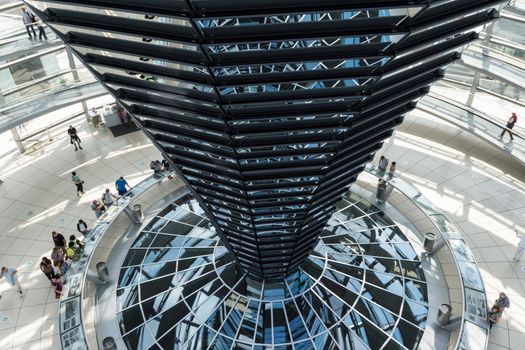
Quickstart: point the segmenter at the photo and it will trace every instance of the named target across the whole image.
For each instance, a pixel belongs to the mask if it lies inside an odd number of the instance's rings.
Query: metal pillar
[[[18,131],[17,132],[16,128],[13,128],[12,127],[11,132],[13,136],[13,139],[15,142],[18,148],[21,153],[24,153],[26,150],[21,140]]]
[[[471,107],[478,87],[479,86],[480,76],[481,75],[479,71],[475,71],[473,81],[469,94],[466,104],[467,106]]]
[[[68,60],[69,66],[72,72],[73,76],[75,82],[80,82],[80,78],[78,72],[77,67],[75,63],[73,54],[71,53],[69,49],[66,49]],[[84,99],[81,103],[84,114],[89,123],[90,119],[91,121],[91,117],[89,116],[87,104],[86,103]]]

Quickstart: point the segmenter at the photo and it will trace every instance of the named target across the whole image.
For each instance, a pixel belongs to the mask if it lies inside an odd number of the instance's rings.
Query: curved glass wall
[[[416,349],[425,329],[428,311],[427,284],[419,258],[406,237],[403,229],[399,227],[378,208],[355,194],[348,194],[338,205],[339,209],[331,219],[313,253],[298,271],[277,282],[257,282],[247,277],[221,242],[196,200],[189,193],[161,212],[146,225],[128,253],[120,273],[117,290],[117,310],[120,329],[128,349],[343,349],[391,349]]]

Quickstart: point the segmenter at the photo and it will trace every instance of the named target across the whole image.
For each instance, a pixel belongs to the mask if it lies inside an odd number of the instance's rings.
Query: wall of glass
[[[509,1],[510,5],[503,10],[500,19],[484,29],[480,36],[480,40],[470,46],[464,51],[462,60],[447,68],[444,80],[439,82],[432,87],[432,92],[468,106],[484,115],[490,116],[497,123],[503,126],[513,111],[525,117],[525,0],[523,1]],[[524,124],[521,119],[516,125],[514,130],[521,133],[525,132]]]

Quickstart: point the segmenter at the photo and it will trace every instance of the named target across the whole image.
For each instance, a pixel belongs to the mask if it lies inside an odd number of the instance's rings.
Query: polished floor
[[[156,150],[142,134],[135,133],[114,139],[109,132],[92,129],[83,123],[79,128],[85,151],[74,152],[65,135],[45,148],[45,153],[21,156],[16,153],[0,159],[0,178],[5,181],[0,187],[0,264],[18,268],[25,295],[22,299],[5,281],[0,280],[0,349],[58,349],[57,304],[47,280],[37,267],[41,256],[50,254],[52,229],[69,235],[75,232],[75,223],[80,217],[91,222],[95,218],[89,207],[89,202],[100,196],[104,187],[112,188],[117,176],[124,175],[132,185],[150,174],[149,161],[160,156]],[[451,218],[462,230],[480,265],[491,302],[500,290],[506,290],[511,300],[511,307],[505,313],[500,323],[493,328],[489,349],[522,349],[525,342],[525,274],[522,270],[525,260],[520,263],[511,262],[517,242],[513,229],[525,230],[525,169],[508,155],[465,132],[423,114],[416,113],[409,116],[393,137],[385,144],[383,154],[398,162],[398,175],[416,186]],[[74,185],[70,181],[70,172],[75,170],[85,180],[87,192],[81,199],[76,198]]]
[[[525,257],[520,263],[512,262],[518,240],[515,234],[515,228],[525,234],[525,168],[509,155],[464,131],[457,130],[450,125],[423,113],[417,112],[407,117],[391,139],[387,141],[376,159],[383,153],[392,161],[397,161],[397,175],[413,184],[451,219],[460,229],[473,252],[481,270],[487,292],[487,298],[489,305],[497,298],[499,291],[506,291],[511,301],[511,307],[505,311],[501,320],[492,330],[488,349],[493,350],[507,349],[524,350],[525,338]]]
[[[62,136],[44,149],[44,155],[38,151],[31,155],[21,156],[16,152],[0,160],[0,178],[5,181],[0,187],[0,264],[18,269],[24,294],[23,298],[3,280],[0,280],[0,349],[22,349],[26,350],[49,349],[59,349],[58,326],[58,305],[48,281],[38,268],[41,256],[49,256],[52,246],[51,231],[55,230],[67,237],[76,233],[76,222],[81,218],[90,224],[96,219],[88,204],[94,199],[99,199],[104,189],[109,188],[115,193],[114,182],[121,175],[125,177],[131,186],[150,175],[149,161],[159,158],[159,152],[139,131],[115,139],[108,130],[94,128],[83,123],[77,126],[84,150],[75,152],[68,140],[65,126]],[[86,194],[79,199],[69,176],[75,170],[85,182]]]

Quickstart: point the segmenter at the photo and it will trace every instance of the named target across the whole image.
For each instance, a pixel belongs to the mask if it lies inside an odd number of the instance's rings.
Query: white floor
[[[394,137],[388,140],[376,159],[383,153],[392,161],[397,161],[398,175],[413,184],[451,219],[462,231],[480,266],[488,294],[487,299],[491,305],[501,291],[506,291],[511,301],[511,306],[504,314],[500,322],[494,327],[490,338],[489,349],[506,349],[521,350],[525,349],[525,272],[521,270],[525,263],[525,256],[520,263],[512,262],[518,240],[513,230],[518,229],[525,234],[525,167],[503,152],[466,132],[454,128],[436,118],[420,113],[412,113],[397,130]]]
[[[52,245],[51,230],[57,230],[68,236],[76,232],[75,225],[79,218],[93,221],[94,215],[89,208],[89,202],[100,195],[105,187],[114,188],[113,183],[121,174],[133,185],[150,174],[149,161],[159,157],[159,153],[140,132],[116,138],[108,132],[92,129],[84,124],[79,127],[85,151],[74,152],[65,135],[46,148],[44,154],[21,156],[16,153],[0,160],[0,178],[6,182],[0,186],[0,264],[17,267],[25,293],[23,298],[4,281],[0,281],[0,290],[3,296],[0,300],[0,349],[58,349],[57,304],[47,279],[39,270],[38,265],[43,254],[49,256]],[[511,307],[505,313],[502,320],[493,330],[489,349],[508,349],[523,350],[525,342],[525,273],[520,270],[525,263],[513,263],[512,258],[517,240],[513,233],[514,228],[525,226],[525,169],[510,157],[466,133],[453,128],[427,116],[415,114],[407,118],[394,137],[386,142],[383,153],[398,163],[399,175],[414,184],[448,214],[464,232],[483,272],[489,300],[493,300],[501,289],[510,295]],[[70,173],[75,169],[85,181],[87,192],[80,200],[76,197],[74,185],[70,182]]]
[[[132,186],[150,174],[149,163],[152,159],[159,159],[160,154],[140,131],[116,138],[108,131],[92,128],[84,123],[78,128],[84,150],[75,152],[73,146],[68,141],[65,127],[62,137],[44,149],[45,153],[36,152],[30,156],[21,156],[16,152],[0,160],[0,178],[5,181],[0,186],[0,264],[14,267],[19,270],[21,284],[25,294],[23,298],[4,281],[0,279],[0,346],[1,350],[14,349],[34,350],[41,349],[59,349],[58,328],[58,305],[48,281],[38,268],[41,256],[49,256],[52,246],[51,231],[56,230],[68,237],[76,233],[76,223],[80,217],[90,224],[96,218],[88,205],[94,198],[99,199],[104,189],[109,188],[114,192],[114,181],[122,174]],[[70,179],[71,171],[76,171],[85,181],[86,194],[80,200],[76,195],[76,189]]]

